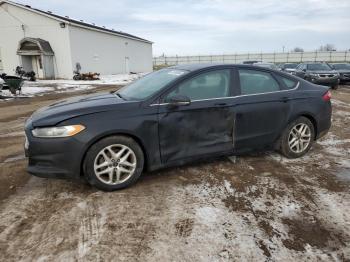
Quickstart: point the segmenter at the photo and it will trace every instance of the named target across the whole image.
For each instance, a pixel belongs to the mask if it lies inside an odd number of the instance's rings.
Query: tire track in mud
[[[82,260],[89,250],[98,244],[103,234],[103,230],[105,230],[104,223],[105,225],[106,219],[105,214],[100,211],[94,202],[89,201],[88,203],[82,202],[78,204],[83,210],[83,214],[80,220],[79,234],[78,245],[78,260]]]

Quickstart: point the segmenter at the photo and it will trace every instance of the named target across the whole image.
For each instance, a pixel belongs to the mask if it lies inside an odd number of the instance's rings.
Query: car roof
[[[174,69],[190,71],[195,71],[203,69],[226,67],[228,66],[231,67],[239,67],[255,69],[263,69],[265,68],[257,66],[246,64],[238,64],[212,63],[204,63],[200,64],[188,64],[178,65],[170,67],[168,68]],[[268,69],[269,68],[267,68],[264,69]]]

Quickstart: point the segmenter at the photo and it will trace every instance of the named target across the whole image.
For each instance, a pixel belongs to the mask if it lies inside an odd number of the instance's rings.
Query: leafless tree
[[[304,49],[299,47],[296,47],[291,51],[296,52],[304,52]]]
[[[321,45],[318,49],[317,51],[336,51],[336,49],[334,45],[332,44],[324,44],[326,45]]]

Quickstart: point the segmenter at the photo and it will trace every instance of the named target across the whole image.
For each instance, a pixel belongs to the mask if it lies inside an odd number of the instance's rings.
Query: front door
[[[231,69],[224,69],[222,70],[208,71],[197,75],[189,79],[184,81],[172,89],[164,98],[159,106],[159,138],[162,162],[167,163],[180,160],[223,152],[228,152],[233,150],[233,140],[234,114],[231,107],[232,98],[228,98],[231,94]],[[178,94],[191,98],[191,104],[172,107],[166,102],[173,96]]]
[[[236,98],[236,104],[235,108],[236,116],[236,125],[234,134],[236,151],[248,151],[252,149],[258,149],[273,145],[286,124],[290,110],[290,101],[289,92],[281,90],[282,87],[274,76],[270,73],[258,70],[244,69],[238,69],[240,84],[241,95]]]
[[[43,65],[42,60],[40,55],[38,56],[32,56],[32,67],[37,77],[38,78],[42,79],[44,78]]]

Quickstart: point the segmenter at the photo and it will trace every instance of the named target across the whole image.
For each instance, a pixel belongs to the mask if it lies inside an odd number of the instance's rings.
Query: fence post
[[[316,62],[317,60],[317,55],[318,53],[316,49],[314,61]]]
[[[274,64],[276,60],[276,54],[274,50],[274,54],[273,58]]]
[[[330,51],[330,52],[329,56],[330,54],[329,59],[330,59],[329,62],[332,62],[332,51]]]
[[[301,52],[301,59],[300,57],[301,61],[299,62],[303,62],[303,52]]]
[[[287,52],[287,59],[286,60],[288,64],[289,56],[289,52]]]
[[[347,53],[348,51],[346,49],[345,54],[345,62],[347,62]]]
[[[210,59],[211,63],[213,63],[213,56],[211,54]]]

